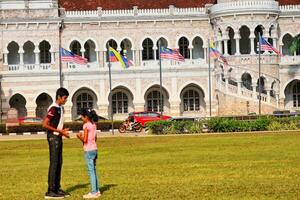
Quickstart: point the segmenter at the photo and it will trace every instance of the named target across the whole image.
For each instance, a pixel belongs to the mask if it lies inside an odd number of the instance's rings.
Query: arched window
[[[153,48],[153,43],[151,39],[148,38],[144,40],[142,44],[143,48],[142,55],[142,59],[145,60],[152,60],[154,59]]]
[[[23,60],[24,58],[24,64],[34,64],[35,62],[35,56],[34,51],[35,47],[34,44],[30,41],[29,41],[25,43],[23,47],[24,51]]]
[[[70,46],[71,52],[72,52],[77,55],[81,56],[81,44],[77,41],[73,41],[71,45]]]
[[[196,37],[193,41],[193,59],[197,59],[201,58],[204,59],[204,52],[203,45],[203,41],[200,37]]]
[[[124,113],[128,113],[128,98],[126,94],[122,92],[118,92],[114,94],[113,93],[112,100],[112,106],[113,112],[114,114],[119,113],[119,114]]]
[[[18,52],[19,50],[19,46],[16,42],[13,42],[9,43],[9,44],[7,48],[9,53],[8,54],[8,64],[19,64],[20,62],[20,57]]]
[[[147,97],[147,109],[148,111],[152,111],[156,112],[161,111],[159,112],[163,111],[163,106],[161,106],[160,96],[160,92],[158,91],[153,91],[149,93]],[[164,96],[162,96],[162,105],[164,105]]]
[[[227,46],[228,50],[228,54],[230,55],[234,55],[236,52],[236,40],[234,38],[234,34],[235,34],[233,29],[230,27],[229,26],[228,32],[229,40],[227,41],[228,45]]]
[[[160,43],[160,47],[166,47],[167,48],[168,47],[168,43],[166,39],[165,38],[161,38],[157,41],[156,45],[157,47],[156,54],[156,58],[159,59],[159,41]]]
[[[110,47],[111,47],[116,50],[117,50],[117,46],[118,46],[116,41],[112,39],[111,39],[107,42],[109,46]],[[109,59],[108,50],[107,52],[106,50],[106,60],[108,63]]]
[[[297,82],[293,87],[293,107],[300,107],[300,82]]]
[[[250,38],[249,40],[250,32],[250,31],[248,27],[244,26],[242,26],[240,30],[240,37],[241,35],[240,44],[240,53],[243,54],[250,54],[251,47]]]
[[[181,37],[178,43],[179,47],[180,54],[185,58],[190,58],[189,44],[189,40],[188,42],[187,38],[183,37]]]
[[[183,95],[183,101],[184,107],[183,105],[184,111],[199,111],[200,109],[200,96],[198,92],[196,90],[190,89],[191,90],[187,90]]]
[[[77,97],[76,101],[77,109],[77,115],[80,115],[82,108],[93,108],[93,98],[90,94],[86,93],[82,93]]]
[[[261,93],[266,94],[267,93],[265,89],[265,78],[264,77],[260,77],[257,81],[257,85],[256,90],[258,93],[260,90]],[[260,81],[260,86],[259,83],[259,79]]]
[[[96,57],[96,53],[95,48],[96,48],[95,44],[92,40],[88,40],[84,45],[85,50],[84,55],[84,56],[88,61],[89,62],[95,62],[97,61]]]
[[[244,73],[241,78],[242,82],[242,86],[249,90],[252,90],[252,78],[250,74],[246,73]]]
[[[50,50],[51,46],[50,46],[49,42],[45,41],[43,41],[39,44],[40,56],[40,63],[51,63],[51,55]]]
[[[294,54],[289,51],[289,47],[291,43],[292,39],[292,36],[289,34],[285,34],[282,40],[283,45],[282,48],[282,54],[284,55],[291,56]]]

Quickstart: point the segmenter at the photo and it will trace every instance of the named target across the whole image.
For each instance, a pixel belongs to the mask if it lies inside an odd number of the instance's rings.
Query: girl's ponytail
[[[81,115],[86,116],[93,122],[98,122],[98,116],[95,110],[91,109],[83,108],[81,111]]]

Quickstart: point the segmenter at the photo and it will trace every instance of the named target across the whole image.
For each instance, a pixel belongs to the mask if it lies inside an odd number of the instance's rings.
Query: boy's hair
[[[98,122],[98,116],[95,110],[86,108],[82,108],[81,111],[81,115],[85,117],[87,116],[92,122]]]
[[[65,96],[69,96],[69,94],[68,90],[62,87],[60,88],[56,91],[56,99],[57,101],[59,95],[61,97]]]

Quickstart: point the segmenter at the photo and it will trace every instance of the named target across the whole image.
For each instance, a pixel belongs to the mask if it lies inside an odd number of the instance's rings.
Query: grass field
[[[152,199],[213,199],[234,199],[282,199],[287,200],[300,199],[300,133],[275,133],[273,134],[240,134],[214,135],[135,137],[124,137],[100,138],[98,142],[99,148],[99,156],[97,169],[100,174],[102,197],[100,198],[104,200],[121,199],[139,199],[143,200]],[[46,140],[36,140],[32,141],[14,141],[0,142],[0,200],[34,200],[43,199],[47,187],[48,157],[48,146]],[[78,140],[64,140],[64,160],[62,178],[62,187],[73,195],[66,199],[75,200],[82,199],[82,195],[89,191],[89,182],[83,157],[82,147]]]

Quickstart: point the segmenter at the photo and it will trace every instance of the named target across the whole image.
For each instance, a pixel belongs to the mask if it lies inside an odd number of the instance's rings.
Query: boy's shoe
[[[71,194],[61,189],[60,188],[57,192],[57,194],[64,195],[64,197],[68,197],[72,195]]]
[[[98,192],[94,194],[93,193],[89,193],[85,195],[83,195],[83,198],[86,199],[93,199],[98,198],[102,195],[100,194],[102,193]]]
[[[63,199],[66,197],[64,195],[55,193],[53,192],[47,192],[45,195],[45,199]]]

